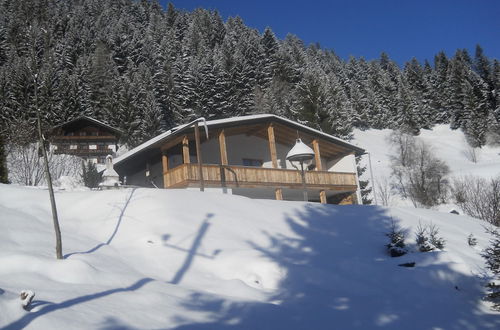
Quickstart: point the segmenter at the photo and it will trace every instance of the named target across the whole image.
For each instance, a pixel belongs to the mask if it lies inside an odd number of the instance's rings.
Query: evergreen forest
[[[394,128],[415,134],[436,124],[448,124],[454,129],[463,129],[471,146],[480,147],[500,131],[500,65],[498,60],[487,57],[479,45],[473,54],[460,48],[450,57],[443,52],[436,54],[433,60],[422,63],[413,58],[400,66],[384,52],[375,60],[360,58],[341,59],[334,51],[315,45],[306,45],[297,37],[290,34],[280,41],[269,27],[262,33],[248,26],[237,16],[224,21],[217,11],[199,9],[189,12],[178,10],[170,3],[166,9],[154,1],[110,0],[0,0],[0,130],[8,139],[8,132],[21,127],[33,128],[38,106],[45,128],[51,127],[82,115],[91,116],[125,132],[124,142],[132,147],[174,126],[201,116],[210,119],[261,113],[270,113],[285,117],[349,140],[353,128]]]

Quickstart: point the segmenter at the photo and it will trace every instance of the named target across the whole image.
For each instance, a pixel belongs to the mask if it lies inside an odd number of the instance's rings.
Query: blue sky
[[[346,0],[342,1],[290,0],[170,0],[176,8],[190,10],[200,7],[208,9],[217,9],[225,21],[230,16],[240,16],[247,25],[262,31],[268,25],[281,40],[288,33],[295,34],[307,44],[318,42],[324,48],[332,49],[345,60],[349,55],[362,56],[368,59],[378,58],[383,50],[400,65],[414,57],[422,61],[427,58],[432,61],[435,54],[443,49],[450,57],[457,48],[468,48],[473,56],[476,43],[480,44],[488,57],[500,59],[500,0],[423,0],[419,1],[393,0]],[[170,1],[160,0],[165,5]]]

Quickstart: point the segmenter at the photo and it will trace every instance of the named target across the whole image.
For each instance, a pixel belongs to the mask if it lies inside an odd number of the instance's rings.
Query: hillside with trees
[[[411,59],[401,67],[384,52],[376,61],[359,58],[341,59],[331,50],[315,45],[306,45],[293,34],[280,41],[269,27],[262,33],[245,25],[239,17],[232,17],[224,21],[216,11],[200,9],[189,12],[178,10],[171,4],[164,8],[154,1],[111,0],[55,1],[40,0],[26,1],[0,0],[0,129],[8,141],[11,128],[28,127],[35,117],[35,88],[45,127],[50,127],[82,115],[97,118],[125,132],[125,143],[134,146],[173,126],[200,116],[210,119],[258,113],[271,113],[286,117],[335,135],[349,139],[354,128],[391,128],[416,133],[421,129],[444,123],[465,132],[471,145],[477,147],[484,145],[489,137],[497,141],[500,128],[500,92],[500,65],[497,59],[488,58],[479,45],[473,56],[461,48],[450,58],[443,51],[436,55],[433,62]]]

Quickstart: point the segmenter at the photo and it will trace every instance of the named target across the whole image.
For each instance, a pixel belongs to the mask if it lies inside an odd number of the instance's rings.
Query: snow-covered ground
[[[440,159],[446,162],[450,169],[449,177],[451,182],[455,176],[458,178],[469,175],[481,177],[489,179],[500,176],[500,146],[495,147],[487,146],[475,149],[477,159],[476,163],[472,162],[469,156],[471,150],[466,143],[465,137],[461,130],[451,130],[448,125],[437,125],[431,130],[421,130],[421,134],[415,138],[422,141],[430,146],[434,154]],[[364,148],[370,153],[374,180],[377,189],[377,183],[383,185],[389,182],[391,173],[390,164],[390,156],[394,154],[394,149],[388,142],[388,137],[393,131],[388,129],[380,130],[376,130],[371,129],[365,131],[355,130],[353,144],[358,145]],[[390,205],[401,205],[410,206],[411,202],[402,200],[397,196],[393,196]],[[362,164],[368,166],[368,156],[363,156]],[[364,174],[365,179],[370,179],[369,168]],[[446,209],[446,207],[438,209]]]
[[[179,190],[129,189],[110,191],[58,191],[56,195],[62,232],[64,260],[55,260],[55,244],[47,190],[0,184],[0,328],[7,329],[363,329],[500,329],[500,313],[492,312],[482,299],[488,279],[481,253],[489,239],[481,221],[465,216],[408,207],[340,206],[311,203],[248,199],[244,197]],[[463,162],[458,143],[448,140],[453,148],[440,149],[453,171],[491,176],[500,171],[498,149],[482,149],[478,164]],[[356,132],[356,142],[371,152],[375,176],[387,174],[388,148],[384,138],[388,131]],[[419,223],[436,225],[447,242],[444,250],[425,253],[417,252],[414,246],[414,232]],[[393,221],[408,231],[407,241],[412,252],[399,258],[389,258],[386,249],[388,231]],[[31,290],[36,294],[28,311],[23,310],[19,296],[21,290]],[[456,134],[439,128],[434,132],[422,131],[422,138],[436,141],[435,135]],[[479,242],[474,248],[468,245],[467,238],[471,233]],[[417,264],[412,268],[397,266],[411,261]]]
[[[64,261],[55,260],[54,239],[47,191],[0,184],[0,326],[9,329],[148,329],[159,328],[192,329],[491,329],[500,327],[500,314],[491,312],[481,298],[484,293],[484,263],[479,254],[489,241],[480,221],[469,217],[412,208],[386,208],[375,206],[339,206],[308,203],[261,200],[192,191],[148,189],[105,191],[59,192],[57,198],[63,237]],[[436,224],[447,243],[444,251],[424,253],[414,252],[399,258],[391,258],[386,254],[387,232],[392,220],[411,232],[420,222]],[[36,293],[30,312],[22,309],[19,292],[30,289]],[[478,246],[469,247],[466,237],[472,233],[478,240]],[[416,261],[416,268],[405,268],[397,265]],[[414,243],[413,235],[409,234],[408,243]]]

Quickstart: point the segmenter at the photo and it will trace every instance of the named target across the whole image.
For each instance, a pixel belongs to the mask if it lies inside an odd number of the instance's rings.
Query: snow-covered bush
[[[24,145],[17,145],[13,144],[9,146],[9,152],[7,156],[7,162],[10,181],[17,184],[29,186],[37,186],[45,183],[45,176],[43,159],[39,154],[39,143],[32,143]],[[80,177],[80,164],[81,160],[79,157],[62,154],[55,154],[53,150],[48,150],[47,154],[51,176],[55,180],[62,176],[69,176]]]
[[[439,230],[437,226],[433,224],[428,225],[429,239],[429,243],[437,249],[443,250],[445,246],[445,242],[446,242],[444,238],[439,236]]]
[[[477,245],[477,240],[472,233],[467,237],[467,242],[469,246],[473,247]]]
[[[390,231],[385,235],[389,238],[390,242],[387,246],[389,252],[392,257],[398,257],[404,255],[408,252],[404,241],[406,237],[405,231],[401,228],[393,221],[392,222]]]
[[[483,178],[468,176],[466,177],[455,179],[452,188],[452,195],[454,200],[462,209],[467,215],[484,220],[495,226],[500,226],[500,177],[487,180]]]
[[[396,155],[391,157],[391,166],[393,181],[393,188],[400,192],[404,198],[409,198],[413,203],[415,207],[430,207],[445,202],[448,192],[448,182],[446,177],[449,172],[449,168],[446,163],[434,156],[430,147],[422,141],[417,141],[413,136],[396,130],[390,137],[390,142],[396,149]]]
[[[420,222],[416,229],[416,234],[415,232],[416,243],[420,252],[429,252],[438,249],[442,250],[445,246],[445,241],[443,237],[438,236],[440,230],[433,224],[429,224],[424,227]]]
[[[98,173],[97,169],[95,164],[91,162],[86,162],[82,161],[82,175],[81,175],[83,182],[86,187],[92,188],[96,188],[98,187],[100,182],[101,182],[101,174]]]
[[[494,304],[493,309],[500,311],[500,233],[497,228],[496,230],[490,229],[487,231],[492,235],[492,239],[489,246],[483,251],[482,256],[485,259],[487,268],[493,273],[494,277],[492,282],[487,285],[490,292],[489,293],[486,298]]]

